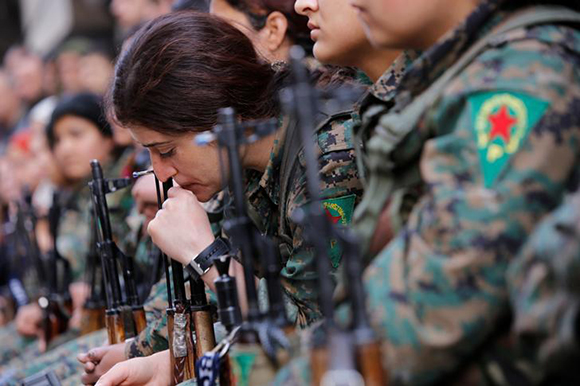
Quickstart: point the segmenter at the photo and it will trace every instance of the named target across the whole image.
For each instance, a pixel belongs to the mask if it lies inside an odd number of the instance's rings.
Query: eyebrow
[[[155,142],[147,144],[142,144],[142,146],[148,148],[157,146],[162,145],[164,145],[169,143],[172,141],[165,141],[163,142]]]

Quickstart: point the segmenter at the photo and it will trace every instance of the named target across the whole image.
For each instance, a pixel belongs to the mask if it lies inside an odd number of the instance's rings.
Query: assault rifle
[[[72,301],[68,289],[71,282],[71,277],[70,266],[67,260],[62,257],[58,251],[57,243],[59,222],[62,215],[62,210],[59,191],[55,191],[53,195],[53,202],[48,214],[48,219],[50,231],[52,238],[52,248],[47,255],[46,266],[48,289],[48,293],[38,299],[38,303],[43,311],[42,336],[43,347],[48,347],[48,345],[53,339],[67,330],[72,310]],[[37,244],[33,241],[34,249],[38,250]],[[31,232],[31,240],[34,240],[34,235]],[[33,230],[36,225],[32,225]]]
[[[97,237],[97,247],[101,260],[102,271],[105,281],[105,289],[107,309],[106,314],[106,324],[108,332],[109,344],[122,343],[125,339],[136,335],[146,327],[145,312],[138,296],[133,270],[133,261],[121,251],[113,240],[110,218],[106,199],[106,195],[128,186],[132,183],[132,179],[128,178],[116,179],[105,179],[100,165],[97,160],[92,160],[91,164],[93,179],[89,184],[92,195]],[[121,263],[124,289],[123,293],[118,270],[119,263]]]
[[[386,381],[381,364],[379,347],[369,323],[365,306],[365,297],[361,279],[361,270],[356,241],[347,231],[335,228],[328,220],[324,212],[319,191],[320,183],[318,162],[315,154],[313,138],[318,106],[318,96],[316,91],[309,83],[306,69],[302,64],[304,53],[300,47],[293,47],[291,51],[291,66],[294,83],[280,95],[287,112],[298,119],[303,152],[306,165],[307,189],[311,202],[308,207],[297,211],[295,220],[304,226],[307,240],[314,248],[316,255],[316,266],[319,278],[319,301],[324,320],[325,338],[323,344],[313,348],[311,358],[314,385],[385,385]],[[331,270],[328,252],[330,240],[336,240],[342,249],[345,262],[346,280],[348,284],[349,298],[353,312],[353,327],[348,330],[341,328],[335,320],[332,296],[333,284],[329,274]]]

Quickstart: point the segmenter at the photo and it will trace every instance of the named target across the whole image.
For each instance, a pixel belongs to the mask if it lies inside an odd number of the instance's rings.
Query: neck
[[[362,71],[374,82],[376,82],[390,66],[401,53],[399,50],[380,50],[372,48],[367,55],[363,59],[357,67]]]
[[[242,163],[244,168],[258,170],[256,171],[264,172],[269,162],[272,149],[276,137],[276,133],[272,133],[266,137],[246,146],[242,156]]]

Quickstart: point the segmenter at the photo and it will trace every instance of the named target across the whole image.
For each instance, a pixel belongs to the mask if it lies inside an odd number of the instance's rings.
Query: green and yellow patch
[[[351,223],[355,205],[356,195],[352,194],[352,195],[345,196],[338,198],[324,200],[322,203],[325,214],[331,223],[345,226]],[[337,268],[340,262],[342,255],[342,251],[336,240],[331,240],[329,254],[333,268]]]
[[[472,123],[475,129],[475,133],[484,182],[484,186],[488,188],[492,186],[504,168],[511,156],[516,153],[533,128],[543,116],[550,103],[522,93],[506,92],[488,92],[474,95],[469,98],[472,115]]]

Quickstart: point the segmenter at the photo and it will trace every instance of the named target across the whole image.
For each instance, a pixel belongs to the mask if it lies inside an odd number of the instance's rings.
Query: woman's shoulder
[[[499,41],[494,43],[467,66],[461,75],[457,77],[447,88],[446,94],[465,94],[483,91],[501,90],[528,93],[538,97],[553,99],[554,93],[562,95],[572,91],[580,90],[580,31],[569,26],[547,25],[541,25],[535,27],[518,29],[507,34]]]

